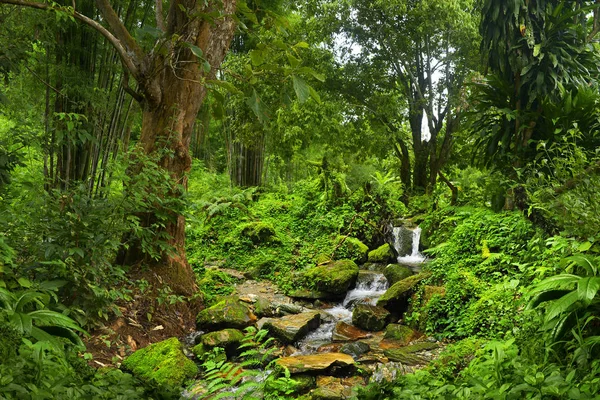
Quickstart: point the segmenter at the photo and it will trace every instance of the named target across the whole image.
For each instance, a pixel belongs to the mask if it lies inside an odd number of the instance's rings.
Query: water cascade
[[[356,304],[366,304],[375,305],[380,296],[384,294],[388,287],[388,282],[383,274],[376,272],[365,271],[360,277],[356,287],[348,292],[342,302],[330,308],[321,310],[329,315],[329,320],[321,325],[319,329],[315,330],[298,343],[299,354],[310,354],[314,353],[322,346],[332,342],[333,331],[338,321],[352,324],[352,313],[353,309]]]
[[[410,266],[417,270],[420,270],[420,266],[427,258],[419,252],[420,239],[421,235],[421,228],[417,227],[413,229],[410,229],[404,226],[400,226],[398,227],[393,227],[394,247],[398,255],[397,259],[398,263]]]

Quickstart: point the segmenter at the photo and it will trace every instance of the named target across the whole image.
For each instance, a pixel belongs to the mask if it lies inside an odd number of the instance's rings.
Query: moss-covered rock
[[[391,309],[397,313],[402,313],[406,311],[408,307],[408,301],[418,283],[430,276],[430,273],[422,272],[423,273],[411,276],[396,283],[389,288],[378,300],[377,305]]]
[[[394,260],[394,253],[391,247],[387,242],[385,244],[376,249],[369,252],[368,255],[368,262],[373,263],[387,263]]]
[[[125,359],[122,364],[122,368],[132,372],[138,378],[150,384],[169,389],[176,390],[182,386],[185,380],[194,377],[198,372],[198,368],[195,363],[188,359],[184,354],[182,350],[182,345],[177,338],[173,338],[150,345],[135,352]]]
[[[349,259],[357,263],[361,264],[367,261],[368,253],[369,250],[367,246],[358,239],[357,238],[342,236],[337,236],[335,243],[337,247],[334,253],[334,259]]]
[[[266,317],[271,317],[275,314],[271,303],[266,297],[258,296],[254,305],[254,311],[255,315],[259,318]]]
[[[272,224],[263,222],[251,222],[243,226],[241,233],[242,235],[250,239],[254,244],[258,244],[272,242],[276,239],[276,232]]]
[[[236,329],[225,329],[223,330],[209,333],[201,336],[197,345],[192,348],[192,352],[200,359],[204,356],[205,353],[216,347],[224,348],[229,355],[234,354],[244,337],[244,333]]]
[[[346,354],[350,355],[356,360],[362,355],[370,351],[370,347],[367,343],[361,342],[355,342],[351,343],[346,343],[340,348],[340,352]]]
[[[413,273],[409,266],[398,264],[389,264],[385,269],[383,273],[387,280],[390,286],[396,283],[413,275]]]
[[[385,332],[384,339],[392,340],[400,342],[404,344],[408,343],[416,337],[417,333],[412,329],[406,326],[398,324],[390,324],[386,327]]]
[[[352,322],[355,326],[368,331],[381,331],[389,321],[391,315],[385,308],[381,307],[363,304],[357,304],[354,309],[352,315]]]
[[[329,293],[335,295],[344,295],[350,287],[354,285],[359,273],[359,268],[352,260],[339,260],[324,265],[311,268],[304,273],[303,278],[305,285],[315,289],[316,291]]]
[[[234,297],[227,297],[211,307],[201,311],[197,316],[196,322],[199,329],[207,331],[214,331],[229,328],[242,329],[254,323],[257,319],[250,309],[248,305],[240,301]]]

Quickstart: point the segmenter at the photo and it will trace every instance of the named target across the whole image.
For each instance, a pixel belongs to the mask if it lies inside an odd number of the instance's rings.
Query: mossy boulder
[[[359,269],[355,262],[348,260],[340,260],[331,262],[327,264],[311,268],[304,273],[303,278],[305,285],[315,289],[318,292],[324,292],[335,295],[340,296],[344,295],[355,283],[359,273]]]
[[[352,315],[352,322],[354,326],[369,331],[382,331],[389,321],[391,316],[389,312],[385,308],[381,307],[364,304],[357,304],[354,309]]]
[[[201,336],[197,345],[192,348],[192,351],[200,360],[206,352],[211,350],[216,347],[220,347],[225,349],[228,355],[232,355],[236,351],[244,337],[244,333],[236,329],[225,329],[223,330],[209,333]]]
[[[335,245],[339,247],[337,247],[334,253],[334,259],[349,259],[357,263],[361,264],[367,261],[368,253],[369,250],[367,246],[358,239],[357,238],[342,236],[337,236],[336,238]]]
[[[173,338],[150,345],[135,352],[125,359],[122,364],[122,368],[132,372],[138,378],[152,385],[156,385],[176,392],[183,385],[186,380],[194,377],[198,372],[198,368],[195,363],[187,358],[182,350],[182,345],[177,338]]]
[[[410,267],[405,265],[397,264],[389,264],[385,269],[383,273],[387,280],[390,286],[396,283],[413,275],[413,273]]]
[[[200,312],[197,316],[196,320],[198,329],[208,331],[214,331],[229,328],[242,329],[254,323],[257,319],[250,309],[248,305],[240,301],[234,297],[227,297],[216,304]]]
[[[395,283],[380,297],[377,303],[378,306],[384,307],[397,313],[404,313],[408,308],[408,301],[418,283],[430,276],[430,273],[423,272],[416,275],[414,275]]]
[[[340,348],[340,352],[346,354],[351,355],[355,360],[359,358],[364,354],[370,351],[370,347],[367,343],[361,342],[354,342],[352,343],[346,343]]]
[[[385,242],[385,244],[381,246],[374,250],[373,250],[368,253],[368,262],[373,263],[387,263],[394,260],[394,252],[389,244]]]
[[[255,244],[259,244],[271,242],[276,241],[276,233],[275,229],[272,224],[263,222],[251,222],[245,225],[244,225],[241,231],[242,235],[248,238]]]
[[[397,324],[390,324],[386,327],[385,332],[384,339],[392,340],[400,342],[404,344],[408,343],[412,340],[417,336],[417,332],[409,327],[403,325]]]

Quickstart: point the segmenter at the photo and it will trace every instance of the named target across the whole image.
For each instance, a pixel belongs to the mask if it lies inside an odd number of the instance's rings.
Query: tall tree
[[[338,41],[335,46],[345,45],[346,65],[351,65],[356,74],[352,81],[351,94],[376,114],[378,120],[384,123],[398,145],[398,154],[403,161],[404,169],[412,162],[412,186],[416,188],[432,188],[446,159],[452,143],[452,134],[459,116],[458,99],[461,87],[473,64],[477,40],[477,26],[475,2],[471,0],[400,0],[365,2],[357,0],[345,1],[317,1],[316,15],[324,15],[328,25],[332,26],[333,15],[341,18],[334,32],[338,34]],[[394,110],[380,108],[381,93],[401,97]],[[405,120],[409,121],[411,137],[406,139],[396,132]],[[404,170],[402,174],[405,185],[410,183]],[[412,161],[407,151],[412,146]]]
[[[142,128],[139,144],[144,153],[157,158],[160,166],[168,171],[175,183],[170,195],[179,196],[182,188],[187,186],[186,173],[191,167],[189,148],[197,114],[205,99],[207,92],[206,80],[213,79],[230,46],[236,25],[234,16],[238,0],[171,0],[165,13],[163,10],[163,2],[159,0],[155,3],[156,26],[158,34],[152,46],[146,49],[133,37],[108,0],[96,0],[95,5],[101,19],[82,14],[76,9],[76,5],[63,7],[57,5],[20,0],[0,0],[0,4],[21,6],[52,11],[72,17],[97,31],[116,49],[125,69],[125,89],[140,103],[142,110]],[[165,249],[160,260],[153,265],[152,271],[179,293],[192,294],[195,288],[194,275],[185,257],[185,218],[181,215],[172,215],[164,227],[174,251]],[[134,246],[129,248],[128,262],[144,261],[145,256],[141,248]],[[150,225],[157,221],[161,209],[142,218],[142,223]],[[137,89],[132,89],[127,82],[130,75],[137,83]],[[130,171],[134,174],[141,169],[142,165]]]

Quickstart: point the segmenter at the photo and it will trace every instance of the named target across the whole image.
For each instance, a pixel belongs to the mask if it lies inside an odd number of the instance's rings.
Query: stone
[[[244,333],[239,330],[230,328],[219,331],[217,331],[202,335],[199,339],[199,343],[191,349],[197,358],[201,359],[205,353],[211,350],[215,347],[220,347],[225,349],[228,354],[234,354],[244,338]]]
[[[286,315],[291,314],[298,314],[307,311],[307,309],[299,305],[292,303],[279,303],[274,305],[277,312],[280,314]]]
[[[311,268],[304,272],[303,277],[305,284],[317,291],[339,296],[345,295],[349,288],[354,285],[358,276],[359,270],[358,266],[352,260],[339,260],[324,265]]]
[[[385,332],[384,339],[392,340],[402,342],[400,343],[406,344],[412,340],[418,335],[416,331],[404,325],[396,324],[390,324],[386,327]]]
[[[359,328],[370,331],[379,331],[383,330],[390,319],[391,315],[385,308],[381,307],[364,304],[357,304],[354,309],[352,315],[352,321],[353,325]]]
[[[328,376],[318,376],[316,382],[317,388],[311,392],[311,400],[333,400],[355,398],[353,388],[357,386],[363,386],[365,383],[363,378],[359,377],[340,378]]]
[[[258,318],[267,317],[271,317],[275,315],[274,310],[270,301],[265,297],[261,296],[257,296],[254,305],[254,312]]]
[[[210,331],[214,331],[229,328],[242,329],[254,323],[257,319],[250,309],[249,305],[240,301],[234,297],[227,297],[216,304],[200,312],[197,316],[196,322],[199,330]]]
[[[341,347],[340,352],[346,354],[350,355],[356,360],[360,358],[364,354],[370,351],[370,347],[368,344],[361,342],[354,342],[352,343],[346,343]]]
[[[396,242],[395,246],[399,256],[406,256],[412,254],[413,236],[413,230],[408,228],[405,226],[401,226],[398,230],[397,235]]]
[[[337,247],[334,253],[334,258],[339,259],[350,259],[356,263],[361,264],[367,261],[368,253],[369,250],[367,246],[358,239],[353,237],[341,236],[337,236],[335,243]]]
[[[161,386],[171,391],[178,391],[186,380],[194,377],[198,372],[198,368],[195,363],[187,358],[183,352],[181,342],[176,338],[171,338],[164,341],[152,344],[135,352],[126,358],[122,364],[122,368],[131,372],[140,379],[148,383]]]
[[[420,352],[436,349],[440,347],[439,344],[430,342],[421,342],[401,348],[384,350],[384,354],[390,361],[399,362],[412,366],[424,364],[428,361],[426,357],[416,354]]]
[[[390,309],[391,307],[396,312],[404,313],[408,308],[408,300],[417,284],[430,276],[430,273],[423,272],[416,275],[414,275],[393,284],[378,300],[377,305]]]
[[[332,338],[333,342],[346,341],[353,341],[367,338],[371,336],[371,334],[358,328],[341,321],[336,324],[336,325],[333,331]]]
[[[287,368],[291,374],[296,374],[310,372],[323,371],[335,366],[342,367],[351,367],[355,365],[354,359],[349,355],[341,353],[322,353],[321,354],[294,356],[281,358],[275,361],[278,366]]]
[[[330,293],[319,291],[307,289],[297,289],[289,292],[288,295],[291,297],[301,299],[313,299],[311,300],[320,299],[328,299],[332,297]]]
[[[410,267],[405,265],[397,264],[389,264],[383,272],[390,286],[396,283],[413,275],[413,273]]]
[[[376,249],[369,252],[368,255],[368,263],[387,263],[394,260],[395,256],[394,255],[394,251],[388,243],[385,244]]]
[[[304,312],[304,313],[288,315],[281,318],[267,320],[263,325],[262,328],[270,331],[271,335],[277,338],[283,343],[292,343],[298,341],[309,332],[319,327],[320,323],[320,313],[315,311]]]

